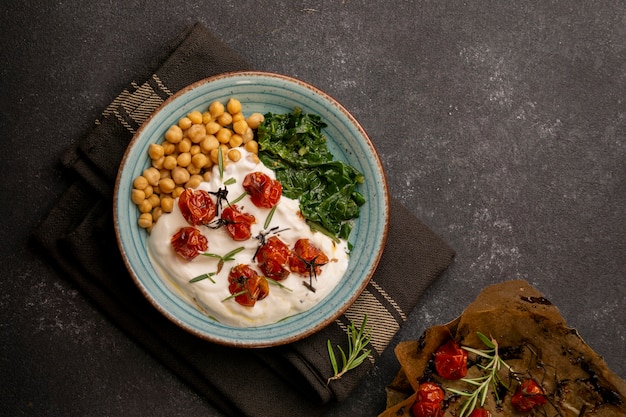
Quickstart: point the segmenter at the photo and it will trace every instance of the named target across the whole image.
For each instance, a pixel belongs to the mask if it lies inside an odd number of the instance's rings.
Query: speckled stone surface
[[[390,192],[457,250],[455,263],[429,290],[393,342],[418,337],[426,327],[454,319],[486,284],[524,277],[556,305],[566,319],[623,379],[626,375],[626,212],[626,8],[622,1],[590,2],[541,2],[329,1],[223,2],[166,1],[52,2],[7,0],[0,5],[0,83],[1,187],[2,249],[0,253],[0,415],[180,416],[219,415],[211,406],[127,338],[27,245],[29,235],[68,185],[58,162],[64,151],[87,132],[110,101],[135,77],[143,73],[168,41],[193,22],[200,21],[256,68],[295,76],[324,89],[351,110],[371,136],[388,174]],[[390,348],[350,398],[327,413],[332,416],[376,416],[384,407],[384,388],[399,368]]]

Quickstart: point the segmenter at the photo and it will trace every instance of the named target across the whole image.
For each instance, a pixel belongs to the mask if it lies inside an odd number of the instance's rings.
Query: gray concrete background
[[[323,89],[347,106],[370,134],[388,174],[390,191],[458,251],[452,267],[430,288],[394,342],[418,337],[426,327],[454,319],[486,284],[522,277],[542,291],[619,376],[626,377],[626,293],[623,282],[626,269],[626,137],[626,7],[623,2],[403,1],[177,1],[6,1],[0,5],[0,96],[2,248],[0,262],[0,415],[178,416],[218,415],[212,407],[121,333],[55,271],[27,247],[27,237],[68,185],[57,162],[66,148],[87,133],[104,107],[158,55],[162,46],[191,23],[200,21],[256,68],[296,76]],[[330,411],[329,416],[376,416],[384,408],[384,388],[398,369],[390,348],[349,400]]]

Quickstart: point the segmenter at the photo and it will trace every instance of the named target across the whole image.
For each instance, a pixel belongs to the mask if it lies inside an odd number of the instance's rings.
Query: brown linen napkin
[[[190,83],[215,74],[250,68],[247,64],[199,23],[185,31],[169,46],[143,84],[134,83],[111,103],[91,133],[68,152],[63,163],[74,172],[76,179],[35,232],[34,237],[44,251],[73,283],[134,340],[227,415],[238,416],[296,415],[305,416],[320,415],[331,402],[345,399],[372,366],[418,301],[421,294],[452,262],[454,251],[399,203],[392,199],[390,227],[385,251],[375,275],[359,299],[341,318],[318,333],[302,341],[274,348],[260,349],[229,348],[204,341],[182,330],[164,317],[141,295],[125,268],[115,240],[112,216],[113,185],[122,156],[134,132],[164,99]],[[350,320],[359,325],[365,313],[375,329],[370,360],[329,385],[325,382],[332,373],[325,341],[346,347],[347,340],[345,329]],[[409,255],[414,265],[409,273],[398,261]]]

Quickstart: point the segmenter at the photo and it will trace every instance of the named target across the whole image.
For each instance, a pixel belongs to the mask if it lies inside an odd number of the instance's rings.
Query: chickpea
[[[153,167],[159,170],[161,170],[163,167],[163,163],[166,157],[162,156],[161,157],[157,159],[153,159],[151,164],[152,166]]]
[[[167,178],[171,178],[171,174],[170,170],[164,168],[160,170],[161,178],[161,180]]]
[[[202,123],[205,124],[205,125],[214,120],[212,115],[211,115],[209,111],[204,111],[206,112],[202,113]]]
[[[164,178],[159,182],[159,186],[161,191],[166,194],[168,194],[172,192],[176,186],[175,181],[171,178]]]
[[[173,125],[166,131],[165,135],[165,139],[169,142],[175,144],[181,141],[183,137],[183,132],[181,128],[177,125]]]
[[[147,200],[149,201],[153,209],[154,208],[160,206],[160,197],[156,194],[152,194]]]
[[[148,152],[151,159],[156,160],[164,156],[164,151],[163,146],[159,144],[152,143],[149,146],[149,148]]]
[[[241,158],[241,152],[237,149],[230,149],[228,152],[228,157],[230,161],[236,162],[240,160]]]
[[[182,186],[177,186],[171,194],[174,199],[180,196],[184,191],[184,187]]]
[[[190,128],[192,124],[192,122],[190,118],[188,117],[183,117],[179,120],[178,125],[182,130],[186,130]]]
[[[153,167],[148,167],[150,168],[145,169],[142,174],[144,178],[146,178],[147,181],[149,185],[157,185],[160,178],[160,174],[159,170]]]
[[[243,142],[244,144],[254,139],[254,134],[253,130],[249,127],[248,128],[244,134],[242,134]]]
[[[248,124],[249,127],[253,129],[257,129],[262,122],[264,121],[264,117],[263,114],[259,113],[252,113],[246,120]]]
[[[228,143],[232,135],[232,131],[226,128],[221,128],[217,133],[216,135],[215,135],[218,141],[223,144]]]
[[[144,199],[138,206],[139,210],[142,213],[151,213],[149,212],[153,209],[152,205],[148,199]]]
[[[151,214],[149,213],[142,213],[139,217],[138,221],[138,225],[142,228],[146,229],[152,226],[153,224],[153,218]]]
[[[176,159],[177,163],[178,166],[183,167],[187,167],[190,165],[191,161],[191,154],[188,152],[182,152],[184,153],[180,153]]]
[[[192,145],[191,144],[191,140],[188,138],[184,138],[179,144],[178,142],[177,148],[178,152],[189,152]]]
[[[212,118],[216,118],[218,117],[224,113],[224,105],[218,101],[215,101],[210,104],[209,109],[210,114],[214,117]]]
[[[148,185],[148,181],[145,177],[141,176],[138,176],[133,182],[133,187],[137,189],[142,190],[146,188],[149,184]]]
[[[222,127],[219,123],[215,121],[211,121],[205,125],[206,133],[208,135],[215,135]]]
[[[174,198],[168,196],[161,198],[161,207],[162,211],[168,213],[172,211],[174,207]]]
[[[189,153],[193,156],[199,153],[201,153],[201,149],[199,145],[192,145],[190,149]]]
[[[195,124],[190,127],[187,131],[187,136],[191,141],[193,143],[198,143],[202,141],[205,137],[206,135],[206,129],[205,125],[200,123],[201,124]]]
[[[186,188],[194,188],[198,187],[203,180],[202,176],[197,174],[196,175],[192,175],[185,185]]]
[[[162,144],[162,146],[164,151],[164,155],[170,155],[176,151],[176,145],[168,141],[167,141]]]
[[[170,170],[174,169],[177,165],[177,157],[173,155],[168,155],[164,160],[163,164],[163,168],[169,170]]]
[[[234,114],[239,113],[242,111],[242,106],[239,100],[235,98],[230,98],[228,102],[227,103],[227,109],[230,114]]]
[[[148,185],[143,191],[144,191],[146,198],[149,198],[154,192],[154,188],[152,185]]]
[[[131,201],[133,201],[133,203],[137,205],[141,204],[146,197],[145,196],[145,191],[134,188],[131,192]]]
[[[211,150],[216,149],[219,145],[220,143],[214,135],[208,135],[210,136],[206,136],[204,140],[200,143],[201,150],[206,154],[208,154]]]
[[[156,223],[163,213],[163,211],[161,207],[157,207],[153,210],[152,215],[153,222],[155,222]]]
[[[249,152],[256,154],[258,153],[258,142],[251,140],[244,145],[244,148]]]
[[[187,115],[187,116],[193,124],[201,124],[202,122],[203,117],[201,112],[196,110],[195,110],[191,112]]]
[[[198,167],[192,164],[191,164],[186,167],[186,168],[190,175],[200,174],[202,168],[200,167]]]
[[[247,131],[248,127],[248,123],[244,120],[240,120],[233,123],[233,130],[238,134],[242,135]]]
[[[257,164],[261,162],[260,161],[259,158],[257,154],[252,153],[251,155],[250,153],[250,159],[253,163]]]
[[[243,139],[241,135],[237,134],[233,134],[228,142],[230,147],[233,148],[239,147],[243,142]]]
[[[216,119],[219,124],[224,127],[229,125],[232,124],[233,120],[232,115],[228,113],[225,112],[221,114],[223,115],[218,116],[217,119]]]
[[[206,171],[202,176],[204,181],[207,182],[211,181],[212,174],[211,171]]]
[[[198,153],[192,157],[191,162],[193,165],[199,168],[202,168],[206,165],[208,158],[205,154],[201,153]]]
[[[177,184],[183,184],[187,182],[189,180],[190,176],[188,170],[182,167],[177,166],[173,169],[171,174],[172,176],[173,181]]]
[[[243,113],[239,112],[239,113],[232,114],[232,122],[234,123],[238,121],[245,121],[245,116]]]

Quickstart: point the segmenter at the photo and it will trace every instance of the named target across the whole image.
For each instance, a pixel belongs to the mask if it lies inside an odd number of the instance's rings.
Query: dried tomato
[[[190,261],[200,254],[208,249],[208,239],[197,229],[193,227],[183,227],[171,237],[171,243],[176,253],[185,259]]]
[[[442,405],[444,398],[444,392],[438,385],[431,382],[426,382],[419,385],[416,396],[416,402],[412,405],[411,410],[415,417],[439,417],[443,415]]]
[[[329,262],[329,258],[317,247],[310,243],[309,239],[304,238],[298,240],[295,244],[289,259],[289,266],[291,271],[297,273],[304,275],[308,275],[313,274],[317,275],[321,273],[321,266]]]
[[[470,417],[490,417],[492,416],[490,411],[482,408],[475,408],[469,416]]]
[[[220,218],[225,225],[228,232],[235,241],[243,241],[249,239],[251,236],[251,226],[256,220],[254,216],[248,213],[241,212],[236,205],[225,207]]]
[[[266,277],[279,281],[285,279],[288,275],[290,271],[286,268],[286,264],[289,258],[291,252],[286,244],[276,236],[273,236],[268,239],[266,243],[261,246],[256,255],[256,260],[259,267]]]
[[[216,206],[207,191],[201,190],[194,190],[187,188],[179,195],[178,205],[183,216],[188,223],[195,226],[203,224],[207,224],[215,218],[216,214]]]
[[[258,207],[273,208],[278,202],[282,194],[282,186],[280,182],[271,178],[267,175],[261,172],[253,172],[246,175],[242,184],[243,188],[250,196],[253,203]]]
[[[438,374],[443,378],[450,380],[456,380],[465,377],[467,373],[467,363],[468,353],[457,344],[455,340],[451,339],[441,346],[435,353],[435,367]]]
[[[236,302],[243,306],[253,307],[257,301],[265,298],[269,293],[269,285],[267,280],[264,276],[258,275],[256,271],[249,266],[244,264],[239,264],[231,269],[228,276],[229,286],[229,292],[233,295]]]
[[[511,399],[513,406],[518,410],[524,412],[529,412],[532,408],[545,404],[547,400],[541,387],[532,379],[526,379],[521,384]]]

